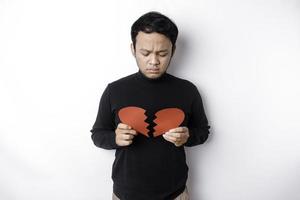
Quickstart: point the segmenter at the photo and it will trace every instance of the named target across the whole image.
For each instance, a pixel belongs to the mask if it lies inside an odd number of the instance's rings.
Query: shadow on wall
[[[176,48],[175,53],[172,58],[171,63],[168,70],[171,74],[177,74],[174,72],[180,71],[180,68],[183,68],[181,67],[186,66],[187,61],[188,61],[191,54],[189,51],[190,51],[189,46],[189,41],[187,38],[179,36],[176,43]]]
[[[205,45],[201,45],[202,43],[201,36],[197,35],[197,38],[193,38],[196,37],[191,35],[189,36],[183,33],[179,33],[179,35],[176,44],[176,50],[174,55],[171,61],[171,64],[168,70],[171,74],[179,74],[175,72],[185,71],[191,73],[195,72],[195,68],[197,68],[201,67],[200,63],[204,63],[203,62],[205,58],[202,46],[203,47]],[[190,64],[190,60],[191,61],[198,63],[196,66]]]
[[[211,125],[210,116],[207,107],[207,102],[204,94],[207,92],[201,91],[201,87],[198,86],[197,82],[193,82],[197,87],[201,95],[204,105],[205,112],[210,126],[210,134],[208,138],[204,144],[199,145],[192,147],[185,147],[186,153],[186,157],[187,163],[189,167],[189,176],[188,180],[187,185],[189,191],[190,199],[202,199],[203,194],[201,188],[205,184],[202,180],[202,174],[203,173],[202,167],[205,163],[202,158],[203,158],[202,154],[204,154],[203,150],[212,140],[213,132],[213,128]],[[201,65],[193,66],[190,65],[190,60],[199,61],[203,58],[203,49],[199,43],[198,38],[196,42],[192,42],[195,40],[183,34],[179,36],[176,45],[177,45],[175,53],[168,71],[171,74],[177,74],[180,78],[180,72],[185,71],[188,73],[194,73],[196,67],[201,67]],[[199,53],[195,53],[196,50]]]

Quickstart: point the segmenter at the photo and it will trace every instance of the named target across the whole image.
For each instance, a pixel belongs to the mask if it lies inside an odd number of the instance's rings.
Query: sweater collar
[[[154,84],[160,83],[166,81],[168,75],[167,72],[165,72],[159,77],[154,79],[150,78],[149,78],[142,73],[141,70],[137,70],[139,71],[136,74],[136,75],[138,79],[139,80],[143,81],[147,83]]]

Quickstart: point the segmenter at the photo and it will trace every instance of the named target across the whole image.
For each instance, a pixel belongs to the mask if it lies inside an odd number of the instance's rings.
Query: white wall
[[[56,0],[49,1],[29,0],[1,0],[0,5],[0,164],[0,200],[7,200],[63,200],[110,199],[112,191],[111,168],[114,156],[114,151],[103,150],[94,146],[90,137],[90,130],[96,117],[100,96],[107,83],[123,76],[136,72],[137,67],[130,53],[130,25],[142,14],[151,10],[158,10],[175,20],[180,30],[176,55],[169,70],[170,73],[193,81],[198,87],[203,97],[206,110],[212,128],[209,140],[203,145],[186,149],[190,171],[188,184],[192,200],[296,200],[300,199],[299,187],[300,183],[300,132],[299,121],[300,81],[299,77],[300,53],[300,0],[214,0],[198,0],[108,1],[104,2],[93,0],[86,1]]]

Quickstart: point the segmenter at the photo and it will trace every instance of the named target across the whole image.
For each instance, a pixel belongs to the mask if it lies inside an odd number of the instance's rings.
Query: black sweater
[[[113,191],[121,200],[170,200],[175,198],[184,191],[188,175],[188,168],[186,161],[184,146],[193,146],[201,144],[207,140],[209,133],[209,125],[205,114],[201,97],[195,85],[189,81],[174,76],[166,72],[159,79],[150,79],[139,71],[135,73],[119,79],[108,84],[101,97],[99,108],[96,120],[91,130],[92,134],[92,139],[95,145],[104,149],[116,149],[115,154],[115,159],[112,167]],[[134,137],[132,145],[127,146],[118,146],[115,141],[115,129],[119,123],[124,123],[132,126],[139,134]],[[183,146],[177,147],[172,143],[164,139],[162,134],[168,130],[181,126],[188,126],[190,136],[187,142]],[[121,108],[127,117],[121,114]],[[163,112],[168,113],[165,116]]]

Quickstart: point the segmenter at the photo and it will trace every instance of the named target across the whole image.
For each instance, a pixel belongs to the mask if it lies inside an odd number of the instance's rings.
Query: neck
[[[167,74],[165,71],[160,77],[156,78],[150,78],[145,75],[145,73],[144,75],[140,69],[137,73],[138,78],[144,81],[151,83],[156,83],[163,82],[166,78]]]

